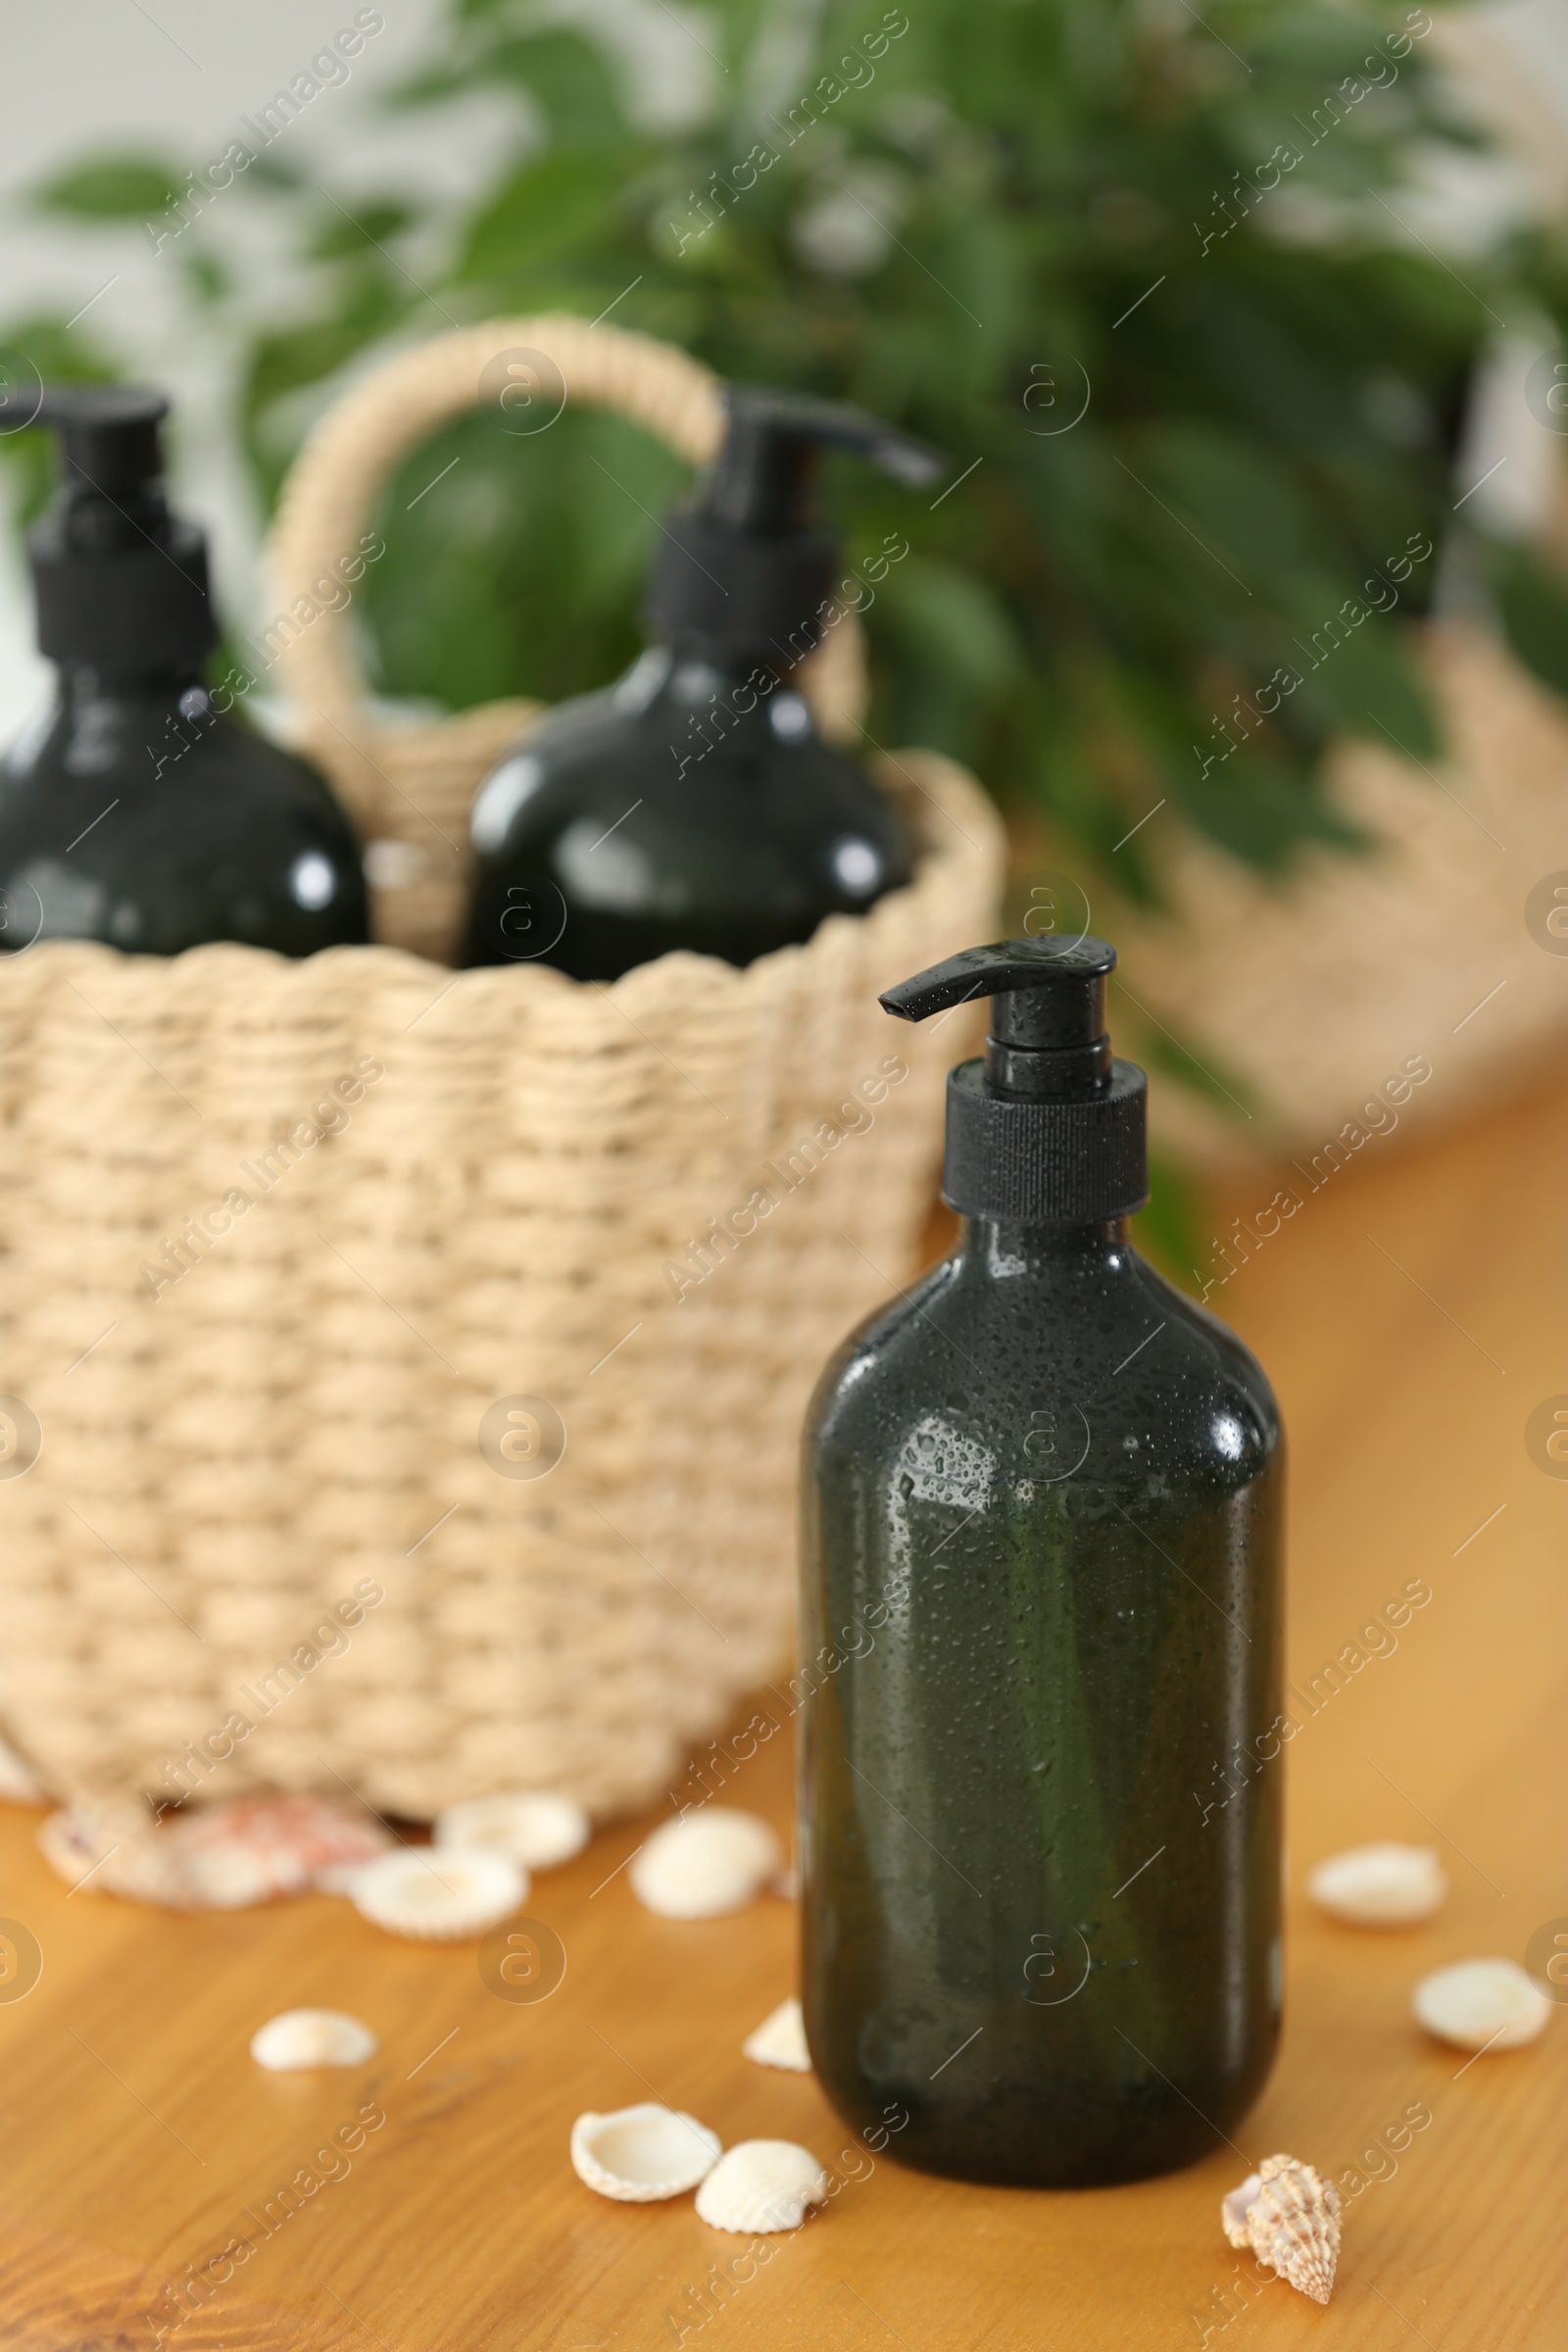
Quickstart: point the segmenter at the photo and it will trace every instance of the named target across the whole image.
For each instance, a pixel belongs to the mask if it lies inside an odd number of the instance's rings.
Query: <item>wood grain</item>
[[[1430,1584],[1433,1599],[1309,1717],[1289,1750],[1292,1905],[1286,2047],[1273,2081],[1232,2146],[1174,2179],[1079,2195],[968,2188],[921,2178],[854,2142],[808,2080],[761,2071],[740,2057],[740,2039],[793,1984],[793,1914],[773,1897],[734,1920],[677,1926],[643,1913],[615,1868],[638,1843],[638,1824],[608,1829],[578,1862],[538,1882],[529,1908],[564,1939],[567,1973],[550,1999],[514,2006],[486,1989],[472,1946],[432,1950],[391,1941],[328,1899],[182,1920],[60,1886],[34,1851],[30,1811],[3,1808],[0,1908],[37,1935],[45,1970],[27,1998],[0,2005],[0,2339],[26,2352],[156,2342],[200,2352],[272,2346],[421,2352],[700,2346],[703,2352],[1037,2352],[1037,2347],[1292,2347],[1328,2340],[1349,2352],[1510,2352],[1565,2339],[1559,2193],[1568,2025],[1554,2016],[1540,2044],[1467,2064],[1413,2027],[1407,1987],[1440,1961],[1490,1951],[1521,1957],[1535,1929],[1566,1913],[1562,1580],[1568,1487],[1536,1467],[1523,1442],[1530,1409],[1568,1385],[1568,1322],[1561,1247],[1568,1096],[1527,1101],[1419,1149],[1378,1140],[1313,1196],[1212,1300],[1255,1345],[1279,1386],[1293,1444],[1292,1678],[1302,1686],[1411,1578]],[[799,2137],[836,2168],[841,2185],[824,2212],[758,2257],[698,2222],[690,2202],[616,2209],[579,2187],[565,2159],[572,2116],[646,2096],[691,2109],[722,2134]],[[1349,2197],[1340,2289],[1327,2316],[1278,2284],[1251,2288],[1217,2230],[1217,2199],[1250,2162],[1279,2147],[1366,2185]],[[1298,1895],[1303,1868],[1324,1851],[1382,1835],[1441,1843],[1454,1887],[1444,1914],[1419,1931],[1364,1936],[1314,1917]],[[373,2024],[383,2051],[367,2070],[291,2079],[263,2076],[245,2047],[255,2026],[285,2005],[342,2005]],[[784,1736],[740,1770],[733,1794],[785,1824],[790,1802]],[[167,2290],[241,2235],[256,2249],[177,2328]],[[349,2157],[317,2165],[317,2151],[367,2105],[385,2118]],[[1362,2156],[1417,2101],[1433,2119],[1396,2159]],[[321,2183],[264,2235],[266,2207],[305,2167]],[[1216,1234],[1269,1200],[1272,1178],[1216,1204]]]

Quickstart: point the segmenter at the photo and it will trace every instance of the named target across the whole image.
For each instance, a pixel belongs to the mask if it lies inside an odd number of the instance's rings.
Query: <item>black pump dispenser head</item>
[[[830,590],[840,552],[836,538],[814,527],[812,489],[822,445],[854,449],[901,481],[917,486],[939,479],[944,461],[921,444],[853,407],[760,386],[734,384],[725,387],[726,432],[718,456],[695,501],[668,516],[649,598],[650,626],[663,641],[692,640],[787,669],[810,651],[820,636],[819,608]]]
[[[949,1073],[943,1198],[959,1213],[1026,1224],[1110,1222],[1129,1214],[1147,1200],[1147,1080],[1135,1065],[1112,1058],[1104,1016],[1105,981],[1117,958],[1106,942],[1085,936],[1075,942],[1027,937],[965,951],[886,992],[879,1001],[888,1012],[913,1022],[984,995],[994,1001],[985,1057],[959,1064]]]
[[[206,544],[202,531],[171,514],[164,493],[160,426],[170,404],[157,392],[116,385],[69,385],[47,390],[37,416],[61,433],[62,490],[55,507],[29,534],[29,555],[36,596],[38,648],[50,660],[120,673],[179,674],[195,671],[218,640],[208,590]]]

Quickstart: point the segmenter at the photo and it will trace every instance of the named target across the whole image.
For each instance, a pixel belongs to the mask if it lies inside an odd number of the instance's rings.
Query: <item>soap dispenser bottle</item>
[[[793,674],[819,641],[841,555],[835,539],[812,524],[811,479],[824,443],[856,450],[908,485],[936,479],[941,462],[921,446],[855,409],[759,387],[727,387],[727,428],[716,462],[694,503],[666,518],[647,609],[655,643],[613,688],[564,704],[510,752],[480,789],[470,816],[476,870],[465,961],[474,965],[536,957],[584,980],[608,980],[674,949],[691,949],[742,966],[768,951],[808,939],[827,914],[859,912],[911,874],[910,845],[895,808],[856,762],[821,739]]]
[[[56,505],[29,536],[40,652],[59,665],[58,689],[39,720],[0,762],[0,949],[15,953],[45,937],[94,938],[126,951],[170,956],[206,941],[237,940],[294,956],[368,937],[366,890],[357,843],[339,807],[316,770],[218,712],[202,682],[203,665],[217,641],[203,533],[171,513],[163,491],[160,426],[169,405],[159,393],[126,387],[88,385],[49,390],[40,416],[61,433],[64,482]]]
[[[1222,2146],[1267,2076],[1277,2040],[1281,1992],[1281,1430],[1270,1385],[1245,1345],[1159,1276],[1129,1242],[1126,1218],[1146,1200],[1145,1074],[1110,1054],[1103,1006],[1113,949],[1090,938],[1013,940],[960,954],[883,996],[887,1011],[917,1021],[978,996],[993,1000],[985,1055],[950,1072],[944,1196],[963,1220],[954,1253],[850,1338],[821,1380],[808,1419],[805,1488],[802,1849],[805,2018],[814,2072],[844,2119],[912,2166],[976,2181],[1065,2186],[1131,2180],[1189,2163]]]

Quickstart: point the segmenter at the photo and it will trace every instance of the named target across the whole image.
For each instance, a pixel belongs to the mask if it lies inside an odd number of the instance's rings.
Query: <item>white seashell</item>
[[[1460,2048],[1478,2051],[1484,2048],[1511,2048],[1533,2040],[1543,2030],[1553,2006],[1549,1996],[1513,1961],[1503,1958],[1481,1958],[1450,1965],[1423,1978],[1413,1988],[1412,2005],[1418,2021],[1431,2033]]]
[[[564,1863],[583,1849],[593,1831],[588,1811],[574,1799],[547,1791],[515,1791],[461,1802],[445,1808],[434,1820],[433,1835],[436,1844],[497,1849],[532,1870]]]
[[[650,2101],[605,2115],[589,2111],[576,2118],[570,2139],[571,2162],[579,2178],[596,2192],[620,2201],[649,2202],[679,2195],[702,2181],[719,2158],[722,2146],[716,2134],[686,2114]]]
[[[806,2038],[801,2004],[798,1998],[792,1996],[780,2004],[743,2042],[743,2054],[758,2063],[787,2071],[807,2073],[811,2072],[811,2062]]]
[[[647,1908],[666,1917],[682,1919],[711,1918],[744,1908],[778,1872],[783,1859],[778,1840],[767,1824],[755,1815],[730,1808],[710,1806],[683,1819],[668,1822],[654,1832],[634,1859],[628,1875],[634,1891]]]
[[[1447,1896],[1448,1884],[1436,1848],[1382,1841],[1348,1850],[1319,1862],[1306,1876],[1307,1892],[1324,1909],[1340,1919],[1358,1925],[1389,1926],[1412,1924],[1434,1916]]]
[[[179,1866],[175,1843],[166,1833],[149,1826],[146,1807],[134,1801],[82,1797],[50,1814],[36,1829],[37,1842],[50,1866],[68,1886],[93,1896],[110,1893],[170,1908],[193,1908],[185,1874]]]
[[[260,1792],[197,1808],[170,1823],[167,1833],[177,1848],[193,1906],[235,1909],[313,1887],[339,1892],[347,1875],[392,1845],[391,1834],[372,1816],[338,1799]]]
[[[41,1825],[37,1838],[51,1865],[71,1886],[182,1909],[236,1909],[315,1888],[342,1892],[341,1877],[374,1857],[393,1842],[387,1829],[362,1809],[337,1800],[263,1792],[207,1805],[178,1808],[155,1828],[141,1805],[78,1799]]]
[[[1261,2184],[1259,2174],[1254,2173],[1222,2200],[1221,2212],[1222,2226],[1228,2241],[1235,2249],[1250,2249],[1251,2242],[1247,2217],[1257,2197]]]
[[[827,2194],[827,2176],[808,2150],[784,2140],[760,2139],[740,2142],[725,2152],[701,2183],[695,2204],[699,2217],[717,2229],[743,2233],[790,2230],[801,2226],[808,2207],[821,2203]]]
[[[271,2071],[294,2071],[323,2067],[354,2067],[371,2058],[379,2047],[376,2035],[363,2022],[345,2013],[326,2009],[301,2008],[283,2012],[259,2029],[250,2042],[250,2054],[260,2065]]]
[[[1264,2160],[1258,2171],[1222,2200],[1221,2219],[1226,2237],[1233,2247],[1250,2247],[1260,2264],[1272,2270],[1300,2292],[1326,2306],[1332,2292],[1341,2239],[1340,2201],[1337,2189],[1310,2166],[1282,2153]]]
[[[396,1848],[355,1871],[346,1889],[361,1914],[388,1932],[421,1939],[452,1939],[478,1935],[515,1911],[528,1891],[528,1876],[521,1866],[494,1849],[448,1847]]]

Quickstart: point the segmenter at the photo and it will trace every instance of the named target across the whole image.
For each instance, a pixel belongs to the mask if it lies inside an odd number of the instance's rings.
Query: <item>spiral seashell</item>
[[[777,1838],[767,1824],[755,1815],[731,1808],[709,1806],[684,1818],[665,1823],[651,1836],[633,1861],[628,1875],[634,1891],[646,1907],[665,1917],[681,1919],[712,1918],[744,1908],[780,1870],[783,1858]]]
[[[695,2205],[700,2218],[715,2228],[738,2233],[785,2231],[799,2228],[808,2207],[822,2202],[827,2193],[827,2175],[808,2150],[784,2140],[760,2139],[739,2142],[720,2157],[700,2185]]]
[[[1259,2175],[1254,2173],[1222,2200],[1221,2217],[1225,2234],[1233,2249],[1250,2250],[1252,2243],[1247,2218],[1261,2186]]]
[[[455,1939],[478,1935],[515,1911],[528,1889],[528,1876],[521,1866],[494,1849],[443,1846],[394,1849],[354,1872],[346,1889],[360,1914],[390,1933],[424,1940]]]
[[[1446,1897],[1449,1886],[1436,1849],[1394,1842],[1381,1842],[1350,1849],[1323,1860],[1308,1873],[1305,1888],[1318,1905],[1343,1921],[1365,1926],[1396,1926],[1416,1923],[1435,1915]]]
[[[1340,2201],[1337,2189],[1311,2167],[1282,2153],[1264,2160],[1259,2169],[1222,2201],[1221,2220],[1228,2241],[1237,2248],[1250,2246],[1260,2264],[1272,2270],[1300,2292],[1326,2306],[1333,2288],[1341,2237]]]
[[[755,2062],[786,2071],[808,2073],[811,2071],[811,2061],[806,2038],[800,2000],[792,1995],[781,2003],[743,2042],[743,2053]]]
[[[544,1869],[570,1859],[586,1846],[593,1829],[587,1810],[574,1799],[549,1791],[514,1791],[461,1802],[445,1808],[433,1822],[433,1838],[437,1844],[487,1848],[499,1851],[529,1869]]]
[[[270,2071],[298,2071],[325,2067],[351,2067],[364,2063],[375,2054],[379,2044],[373,2031],[349,2014],[327,2009],[302,2008],[281,2012],[257,2031],[250,2043],[250,2053],[257,2063]]]
[[[589,2111],[576,2118],[570,2137],[570,2160],[580,2180],[599,2194],[620,2201],[651,2202],[682,2194],[702,2181],[720,2157],[721,2144],[716,2134],[685,2113],[650,2102],[604,2114]]]
[[[1509,2049],[1536,2039],[1546,2023],[1553,2005],[1547,1993],[1513,1961],[1503,1958],[1481,1958],[1454,1964],[1426,1976],[1413,1988],[1412,2005],[1417,2019],[1429,2032],[1458,2047],[1478,2052],[1486,2048]]]

